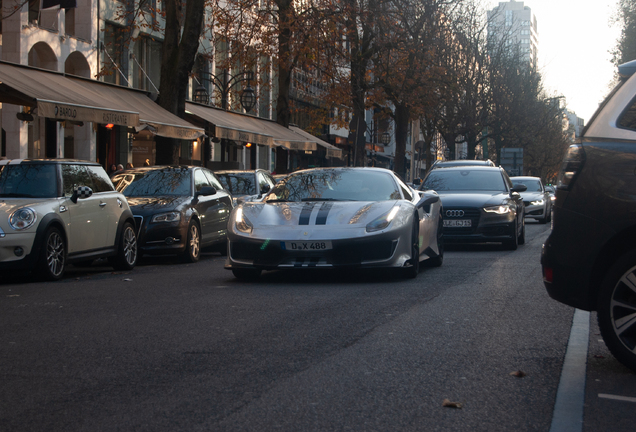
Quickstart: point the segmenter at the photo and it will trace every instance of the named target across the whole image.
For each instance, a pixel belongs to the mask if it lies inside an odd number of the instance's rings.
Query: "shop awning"
[[[271,146],[281,146],[289,150],[311,151],[317,149],[316,139],[309,140],[289,129],[273,121],[252,116],[231,112],[208,106],[186,102],[186,112],[196,116],[214,125],[216,137],[243,142],[248,142]]]
[[[314,141],[326,149],[326,156],[331,157],[342,158],[342,150],[339,148],[325,141],[318,138],[311,134],[296,126],[290,126],[290,129],[306,139]]]
[[[26,106],[37,109],[35,114],[52,119],[100,123],[134,127],[151,128],[156,135],[180,139],[194,139],[204,134],[203,129],[194,126],[159,106],[150,99],[145,92],[85,78],[66,76],[60,73],[0,61],[0,102]]]

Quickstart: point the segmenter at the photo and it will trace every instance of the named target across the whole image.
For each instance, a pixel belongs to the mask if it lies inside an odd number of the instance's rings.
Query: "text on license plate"
[[[448,220],[446,219],[442,222],[444,222],[444,227],[471,227],[472,225],[472,220],[468,219],[469,220]]]
[[[332,249],[332,245],[331,241],[288,241],[284,242],[281,242],[281,245],[284,250],[293,251],[313,251],[330,250]]]

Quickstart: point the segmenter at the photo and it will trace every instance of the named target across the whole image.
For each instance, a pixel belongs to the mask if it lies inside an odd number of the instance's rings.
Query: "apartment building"
[[[499,2],[498,6],[487,12],[488,22],[488,31],[489,37],[494,37],[502,40],[513,49],[519,49],[522,59],[529,64],[533,68],[537,67],[538,51],[538,38],[537,21],[535,16],[529,6],[525,6],[523,1],[511,0],[507,2]]]

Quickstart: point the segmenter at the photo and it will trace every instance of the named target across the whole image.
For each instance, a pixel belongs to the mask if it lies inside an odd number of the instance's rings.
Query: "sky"
[[[538,49],[538,68],[543,77],[544,86],[550,96],[565,95],[567,108],[573,111],[587,123],[604,97],[609,91],[615,69],[609,51],[613,50],[620,35],[620,28],[610,25],[611,17],[616,14],[617,0],[523,0],[524,6],[529,6],[536,18],[539,42]],[[484,4],[490,4],[489,10],[498,5],[498,1],[487,0]]]

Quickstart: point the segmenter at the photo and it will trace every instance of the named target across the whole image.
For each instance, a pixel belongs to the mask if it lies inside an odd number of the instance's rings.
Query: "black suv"
[[[545,286],[550,296],[563,303],[588,311],[597,311],[599,326],[606,345],[618,360],[636,371],[636,73],[636,60],[619,66],[621,81],[599,108],[583,131],[579,142],[568,149],[559,177],[553,216],[553,231],[543,246],[541,261]]]

